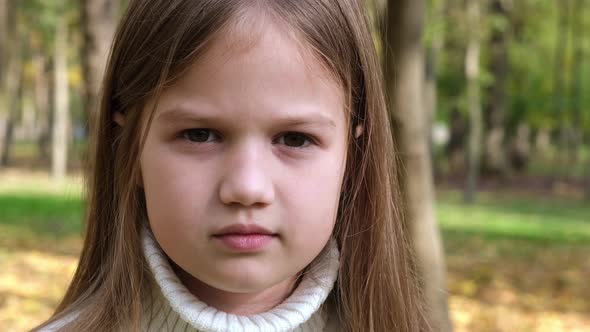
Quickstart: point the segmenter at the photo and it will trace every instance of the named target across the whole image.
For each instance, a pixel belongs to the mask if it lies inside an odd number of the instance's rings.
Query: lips
[[[277,234],[263,227],[253,224],[235,224],[222,228],[212,236],[237,235],[249,235],[253,234],[266,235],[275,235]]]
[[[226,248],[234,252],[246,252],[261,251],[275,239],[278,237],[278,234],[255,224],[236,224],[223,228],[213,235],[213,238]]]

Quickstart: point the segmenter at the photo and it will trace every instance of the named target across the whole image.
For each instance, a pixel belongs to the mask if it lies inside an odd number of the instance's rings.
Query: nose
[[[231,151],[225,168],[220,186],[219,193],[220,198],[223,203],[229,205],[238,204],[244,206],[267,205],[272,203],[275,196],[272,179],[267,169],[268,168],[263,157],[264,153],[261,149],[254,144],[244,145]]]

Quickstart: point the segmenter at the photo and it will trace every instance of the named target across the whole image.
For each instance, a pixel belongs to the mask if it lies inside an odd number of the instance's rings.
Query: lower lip
[[[263,234],[228,234],[224,235],[218,235],[213,237],[222,243],[222,244],[231,249],[237,251],[253,251],[260,250],[266,247],[277,235]]]

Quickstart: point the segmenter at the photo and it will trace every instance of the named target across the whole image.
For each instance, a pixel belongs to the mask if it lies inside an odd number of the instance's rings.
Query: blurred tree
[[[6,145],[4,141],[6,127],[8,119],[6,102],[7,95],[5,91],[7,88],[6,76],[7,62],[7,41],[9,37],[9,24],[7,20],[9,16],[8,0],[0,0],[0,151],[4,151]]]
[[[449,139],[445,149],[446,154],[451,172],[456,173],[464,172],[465,168],[464,166],[465,162],[465,149],[468,126],[468,124],[464,116],[457,106],[450,111],[448,122],[449,130]]]
[[[71,124],[69,112],[69,96],[67,60],[67,49],[68,35],[67,22],[62,18],[57,20],[55,30],[54,53],[54,84],[55,88],[54,107],[55,116],[52,137],[52,175],[55,180],[62,180],[65,176],[67,170],[68,152],[68,141],[71,131]]]
[[[554,108],[555,116],[558,120],[559,124],[559,129],[560,161],[562,169],[566,169],[566,159],[568,135],[568,127],[566,111],[565,95],[565,91],[566,72],[564,69],[566,61],[566,53],[568,45],[568,30],[571,0],[565,0],[561,1],[557,1],[558,11],[557,19],[556,36],[554,63],[554,86],[553,90],[554,96]]]
[[[36,110],[36,131],[39,156],[42,161],[47,161],[51,158],[49,148],[51,141],[51,135],[52,121],[53,117],[52,112],[53,107],[51,102],[52,82],[49,78],[51,73],[50,70],[51,62],[43,51],[40,39],[35,37],[32,48],[32,58],[31,60],[34,74],[33,81],[33,97]]]
[[[572,117],[572,140],[569,151],[569,160],[568,164],[573,165],[579,163],[579,154],[581,149],[582,137],[582,103],[582,86],[583,72],[585,28],[583,18],[587,2],[583,0],[575,0],[573,4],[573,13],[571,26],[574,52],[571,70],[572,81],[571,96],[571,104],[570,108],[573,112]]]
[[[468,131],[468,126],[464,99],[465,81],[464,74],[465,32],[464,24],[453,24],[453,22],[465,22],[465,11],[460,1],[446,1],[444,7],[445,29],[443,54],[438,59],[439,63],[437,75],[437,111],[435,115],[438,121],[445,121],[449,129],[449,139],[445,148],[445,155],[448,162],[448,169],[455,175],[465,174],[466,139]]]
[[[30,0],[22,3],[20,7],[29,35],[31,51],[28,60],[35,72],[33,76],[31,85],[35,91],[34,95],[38,118],[38,139],[41,156],[50,157],[51,161],[51,173],[56,178],[60,178],[65,174],[68,162],[68,149],[72,142],[71,118],[74,113],[70,111],[74,95],[70,92],[70,88],[76,82],[74,67],[78,57],[73,51],[79,51],[77,35],[79,19],[78,1],[70,0],[45,1],[41,0]]]
[[[14,28],[13,24],[8,22],[8,17],[15,17],[12,15],[13,7],[8,0],[0,0],[0,78],[1,76],[0,85],[0,155],[2,155],[6,148],[6,141],[5,139],[8,128],[9,115],[8,114],[10,102],[5,99],[11,95],[5,90],[9,89],[6,75],[9,53],[7,47],[9,44],[9,39]],[[0,160],[0,167],[3,166]]]
[[[405,216],[411,232],[421,274],[424,280],[425,294],[429,305],[431,322],[437,331],[452,331],[452,326],[449,316],[447,294],[445,290],[445,269],[441,242],[434,212],[434,191],[428,139],[428,113],[423,102],[424,90],[424,54],[422,45],[423,19],[425,9],[423,0],[393,0],[388,2],[385,21],[386,26],[383,43],[385,52],[383,58],[389,107],[391,111],[394,136],[399,148],[399,154],[403,161],[402,191],[405,197]]]
[[[427,43],[426,48],[425,74],[424,91],[425,95],[424,99],[427,112],[427,123],[426,127],[429,134],[429,146],[433,168],[433,172],[435,175],[441,172],[436,162],[433,144],[432,129],[438,105],[437,90],[438,68],[444,45],[444,26],[445,22],[444,18],[445,0],[430,0],[428,14],[428,18],[431,23],[431,27],[426,36]]]
[[[115,30],[118,10],[121,5],[120,0],[83,0],[81,6],[82,28],[84,37],[81,57],[82,61],[84,85],[83,91],[84,107],[84,117],[88,120],[92,115],[97,106],[99,89],[106,61]]]
[[[480,63],[479,70],[480,102],[483,107],[484,122],[481,152],[485,153],[482,167],[489,170],[501,169],[503,164],[526,168],[534,157],[536,171],[540,168],[549,175],[564,171],[570,173],[570,168],[557,163],[552,158],[568,148],[571,152],[578,150],[571,144],[590,134],[590,112],[578,111],[590,109],[590,87],[577,81],[590,76],[590,67],[584,65],[588,43],[577,33],[573,41],[569,36],[572,30],[587,32],[588,17],[583,8],[573,9],[576,0],[557,1],[549,0],[480,0],[482,11],[478,24],[480,42],[489,41],[480,45]],[[464,148],[468,145],[464,126],[469,116],[468,79],[463,61],[471,31],[468,27],[466,1],[447,1],[444,7],[444,29],[439,28],[441,24],[434,19],[428,21],[427,31],[432,31],[426,45],[430,46],[440,30],[444,31],[444,45],[438,60],[437,81],[437,121],[446,121],[451,131],[446,155],[449,159],[449,169],[456,174],[464,170]],[[563,149],[554,149],[560,141],[560,127],[568,128],[564,137],[568,138]],[[527,147],[535,135],[536,153],[532,155]],[[437,0],[430,0],[431,12],[436,10]],[[588,5],[587,1],[579,0],[580,5]],[[538,160],[546,160],[545,164],[539,166]]]
[[[0,166],[9,166],[10,154],[14,136],[14,131],[20,108],[20,103],[22,98],[23,86],[23,63],[22,59],[23,37],[21,32],[17,27],[16,37],[10,46],[9,51],[10,52],[6,78],[12,80],[6,89],[7,96],[5,105],[9,108],[5,111],[6,116],[6,120],[4,129],[3,148],[0,154]]]
[[[490,60],[491,73],[493,76],[493,83],[489,93],[488,104],[486,108],[486,114],[487,132],[485,140],[485,156],[484,161],[486,170],[495,173],[506,174],[507,170],[506,155],[506,150],[504,145],[505,131],[505,118],[507,99],[506,82],[508,74],[508,32],[509,28],[508,1],[504,0],[492,0],[490,6],[491,25]]]
[[[554,19],[557,19],[556,1],[541,1],[525,0],[512,2],[512,8],[509,12],[511,28],[511,36],[508,49],[508,63],[509,71],[506,83],[507,103],[505,118],[505,137],[508,142],[509,164],[514,171],[526,167],[531,156],[527,148],[529,136],[524,134],[528,131],[535,133],[535,161],[549,162],[553,153],[551,134],[559,123],[555,114],[556,101],[554,92],[555,88],[555,69],[546,61],[555,57],[555,42],[558,37]],[[530,128],[525,130],[526,126]]]
[[[8,0],[1,0],[0,11],[4,17],[0,23],[4,26],[1,34],[0,45],[0,50],[3,54],[0,72],[3,76],[0,76],[0,167],[6,166],[8,159],[8,154],[12,132],[16,115],[18,99],[16,96],[19,89],[22,67],[21,51],[22,39],[19,35],[17,16],[17,2]]]
[[[480,0],[468,0],[466,4],[468,34],[467,37],[467,48],[465,56],[465,71],[467,82],[467,101],[469,113],[469,138],[467,156],[467,177],[464,192],[464,201],[470,203],[474,201],[476,192],[480,168],[480,162],[483,130],[480,91],[480,41],[481,37],[480,26]]]

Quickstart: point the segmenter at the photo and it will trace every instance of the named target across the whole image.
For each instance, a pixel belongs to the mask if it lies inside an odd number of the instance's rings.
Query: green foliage
[[[79,23],[79,1],[69,0],[28,0],[26,1],[19,1],[19,11],[24,23],[31,34],[39,39],[46,50],[50,50],[53,44],[55,30],[58,22],[65,19],[69,25],[76,27]]]
[[[582,31],[590,31],[590,5],[585,1],[570,1],[571,4],[578,3],[579,8],[570,7],[566,17],[568,26],[566,35],[558,35],[558,16],[560,12],[556,1],[544,0],[521,0],[508,2],[507,15],[494,14],[488,7],[482,7],[485,11],[479,27],[481,42],[481,72],[480,83],[484,105],[489,101],[488,89],[496,80],[490,66],[490,59],[493,45],[490,40],[493,31],[504,31],[508,37],[508,42],[507,112],[506,116],[508,129],[515,128],[518,122],[527,122],[534,129],[545,127],[556,130],[563,121],[571,124],[576,122],[575,113],[580,114],[581,119],[577,123],[586,134],[590,135],[590,64],[590,34],[586,32],[583,40],[576,36],[583,32],[573,30],[574,11],[580,10]],[[449,112],[456,108],[466,115],[464,62],[466,39],[465,10],[463,2],[445,0],[444,5],[444,20],[432,19],[426,21],[425,45],[430,45],[435,38],[444,38],[444,45],[438,68],[438,99],[439,103],[436,117],[440,120],[448,119]],[[565,59],[561,68],[556,68],[556,47],[559,40],[566,40]],[[574,106],[573,77],[577,71],[581,71],[580,98],[578,106]],[[574,47],[581,47],[583,54],[581,68],[574,68]],[[557,96],[555,92],[556,72],[564,75],[563,91]],[[441,0],[429,0],[429,14],[440,4]],[[556,114],[555,104],[563,106],[562,114]]]

